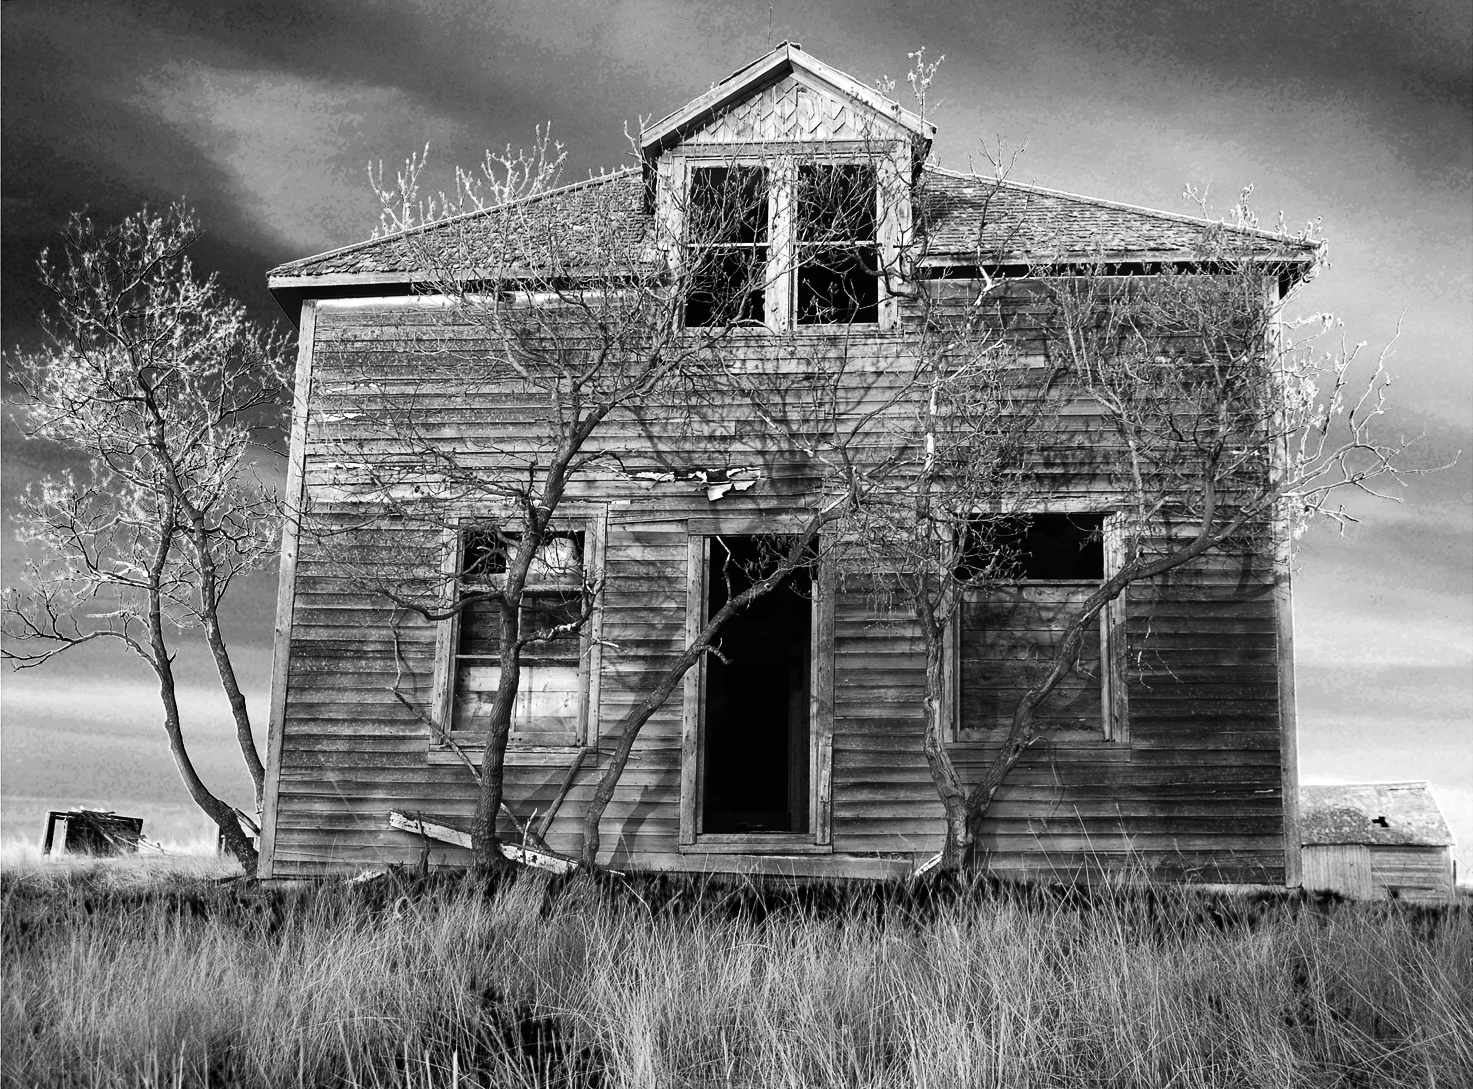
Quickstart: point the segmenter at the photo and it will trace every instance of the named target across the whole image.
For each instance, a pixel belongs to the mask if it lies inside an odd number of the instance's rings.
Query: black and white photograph
[[[4,530],[0,535],[0,1082],[21,1087],[278,1087],[1453,1087],[1473,1080],[1473,10],[1449,0],[1032,3],[640,0],[5,0],[0,6]]]

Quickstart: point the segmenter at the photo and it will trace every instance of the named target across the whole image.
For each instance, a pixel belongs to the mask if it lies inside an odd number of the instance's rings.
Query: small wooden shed
[[[1301,786],[1300,797],[1304,888],[1335,891],[1354,898],[1441,899],[1451,894],[1455,877],[1451,851],[1454,840],[1426,781]]]

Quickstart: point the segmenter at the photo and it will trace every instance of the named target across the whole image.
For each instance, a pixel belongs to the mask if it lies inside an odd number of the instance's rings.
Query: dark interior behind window
[[[687,326],[716,326],[763,321],[769,233],[767,180],[761,167],[698,167],[691,172],[686,223],[686,253],[689,281],[683,320]]]
[[[861,165],[810,165],[799,168],[795,204],[797,270],[795,316],[799,325],[869,323],[878,322],[877,196],[874,168]]]

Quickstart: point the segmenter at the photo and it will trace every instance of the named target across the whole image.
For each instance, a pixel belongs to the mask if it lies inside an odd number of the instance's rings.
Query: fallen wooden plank
[[[472,837],[467,831],[442,822],[391,810],[388,819],[389,825],[393,828],[470,849],[472,845]],[[513,862],[559,874],[566,874],[578,868],[577,862],[524,846],[502,843],[500,849],[503,855]]]

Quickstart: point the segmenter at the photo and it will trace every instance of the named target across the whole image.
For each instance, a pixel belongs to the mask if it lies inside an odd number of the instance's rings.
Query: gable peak
[[[640,143],[643,156],[648,163],[663,151],[764,95],[782,97],[783,91],[812,92],[869,119],[881,118],[899,134],[908,134],[912,140],[929,146],[936,127],[871,87],[811,56],[797,42],[783,42],[761,57],[732,73],[695,99],[641,131]]]

